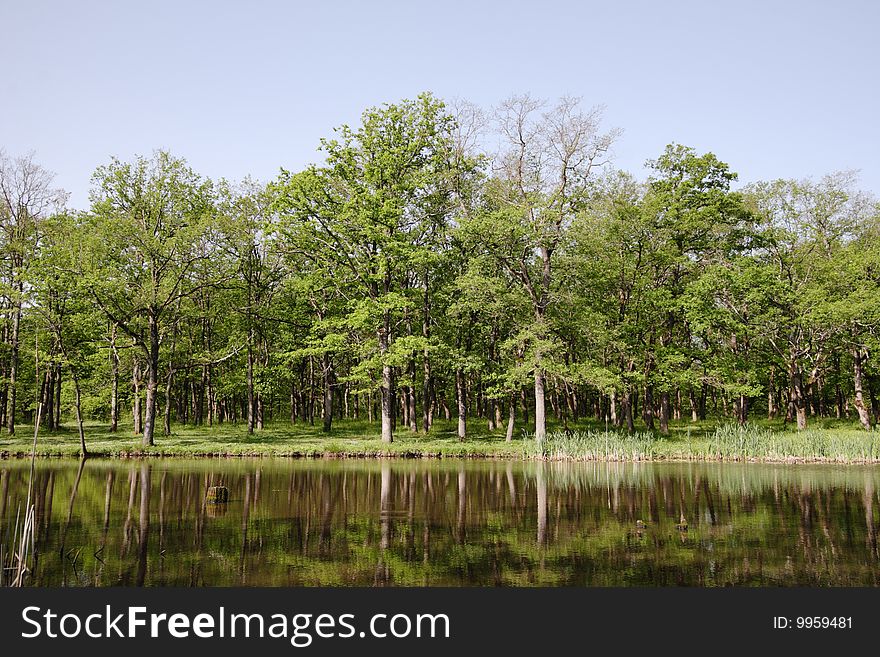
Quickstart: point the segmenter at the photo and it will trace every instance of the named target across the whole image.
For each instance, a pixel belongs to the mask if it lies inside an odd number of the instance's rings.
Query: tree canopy
[[[611,155],[621,131],[603,126],[603,110],[566,97],[552,104],[521,94],[488,111],[424,95],[366,110],[357,126],[342,126],[320,144],[324,160],[297,172],[283,170],[274,181],[211,181],[165,150],[126,163],[115,159],[94,171],[91,207],[80,213],[65,208],[65,196],[32,157],[0,157],[0,420],[10,433],[21,419],[57,428],[68,413],[76,419],[84,453],[83,420],[96,419],[133,428],[147,446],[177,423],[210,425],[241,421],[254,434],[272,420],[313,423],[317,416],[330,434],[337,418],[366,417],[388,443],[398,431],[427,433],[438,419],[455,424],[462,441],[474,420],[512,439],[517,421],[541,442],[549,422],[565,427],[591,417],[630,432],[639,424],[666,434],[671,423],[721,415],[743,424],[757,413],[805,428],[811,418],[835,416],[871,429],[880,412],[880,207],[851,172],[834,172],[817,179],[765,181],[742,185],[732,167],[714,154],[673,143],[649,162],[646,180],[612,168]]]

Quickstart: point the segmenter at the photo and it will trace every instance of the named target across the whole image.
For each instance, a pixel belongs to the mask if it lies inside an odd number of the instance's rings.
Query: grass
[[[384,444],[379,437],[379,424],[351,420],[336,422],[331,434],[324,434],[320,425],[273,423],[249,436],[243,424],[223,424],[212,428],[175,425],[170,436],[157,433],[154,447],[142,447],[140,437],[133,435],[131,426],[121,426],[118,432],[112,434],[106,424],[90,423],[86,425],[86,442],[90,455],[128,457],[137,456],[258,456],[309,457],[324,456],[374,457],[378,456],[473,457],[503,456],[518,457],[520,453],[520,442],[508,443],[494,434],[476,434],[465,442],[458,442],[452,423],[437,422],[429,435],[415,434],[404,428],[398,428],[393,444]],[[37,450],[39,456],[78,456],[79,450],[75,428],[71,425],[50,433],[41,430]],[[14,436],[0,435],[0,457],[22,457],[30,454],[32,427],[21,425]]]
[[[666,437],[650,432],[637,432],[631,435],[592,430],[550,433],[544,445],[539,447],[532,441],[523,444],[523,454],[527,457],[555,460],[614,461],[699,461],[817,463],[880,463],[880,433],[849,429],[816,429],[799,432],[791,431],[774,431],[765,427],[753,425],[741,426],[727,424],[719,426],[710,432]]]
[[[799,432],[774,432],[764,427],[727,425],[718,428],[709,440],[708,457],[721,460],[804,461],[818,461],[844,463],[880,463],[880,434],[876,431],[812,429]]]
[[[458,442],[455,422],[437,421],[428,435],[411,433],[408,429],[398,427],[393,444],[383,444],[378,436],[379,424],[346,419],[335,423],[332,434],[323,434],[320,425],[274,423],[250,436],[242,424],[225,424],[211,428],[176,425],[170,436],[156,435],[154,447],[143,448],[129,425],[112,434],[105,424],[91,423],[86,426],[87,447],[92,455],[110,457],[171,456],[225,457],[231,456],[322,457],[444,457],[622,461],[691,460],[793,462],[880,463],[880,434],[863,432],[852,423],[829,420],[814,422],[814,427],[799,433],[778,423],[760,422],[741,427],[724,423],[673,423],[669,437],[642,430],[630,435],[609,430],[595,422],[586,421],[568,431],[552,423],[544,446],[537,446],[526,426],[518,427],[513,443],[505,442],[503,429],[489,433],[483,421],[471,421],[468,440]],[[43,457],[77,457],[79,448],[75,428],[71,425],[53,433],[41,432],[36,453]],[[33,427],[21,426],[14,436],[0,435],[0,457],[24,457],[30,454]]]
[[[666,456],[661,446],[665,443],[651,432],[637,432],[632,434],[608,432],[589,429],[575,432],[551,432],[543,445],[539,446],[532,440],[523,441],[523,453],[525,457],[532,458],[542,457],[551,460],[627,461],[659,460]]]

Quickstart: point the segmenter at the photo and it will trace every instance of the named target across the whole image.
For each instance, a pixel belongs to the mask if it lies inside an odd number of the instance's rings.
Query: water
[[[498,586],[804,585],[809,586],[877,585],[880,467],[699,464],[567,463],[431,460],[276,460],[234,460],[64,461],[38,461],[35,482],[37,560],[30,583],[45,586],[259,586]],[[0,461],[0,536],[5,538],[27,493],[29,461]],[[203,502],[206,487],[219,484],[229,487],[230,503],[214,505]]]

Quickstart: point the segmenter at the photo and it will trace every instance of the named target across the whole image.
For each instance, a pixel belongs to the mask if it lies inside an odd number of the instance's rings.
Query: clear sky
[[[642,164],[673,141],[715,152],[746,180],[815,176],[841,169],[860,169],[862,188],[880,195],[880,2],[864,1],[583,1],[341,1],[307,2],[151,0],[147,2],[0,0],[2,83],[0,94],[0,144],[10,155],[34,151],[39,162],[57,174],[57,183],[71,192],[72,207],[87,207],[91,171],[114,155],[124,159],[165,147],[210,177],[271,179],[281,166],[294,170],[318,159],[317,142],[340,123],[355,123],[364,107],[432,91],[443,98],[460,97],[488,106],[517,91],[550,98],[572,93],[589,104],[606,104],[606,124],[625,130],[615,150],[615,165],[643,175]]]

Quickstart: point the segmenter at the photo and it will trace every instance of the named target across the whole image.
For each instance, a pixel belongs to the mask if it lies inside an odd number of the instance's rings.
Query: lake
[[[82,463],[66,460],[38,460],[34,481],[37,559],[30,583],[42,586],[446,586],[874,586],[878,584],[877,512],[880,508],[880,468],[868,466],[726,464],[714,463],[601,463],[429,460],[250,460],[91,460]],[[8,534],[27,495],[30,461],[0,460],[0,535],[8,545]],[[205,491],[214,484],[229,488],[228,504],[206,504]]]

